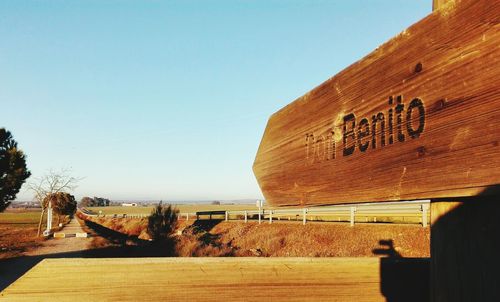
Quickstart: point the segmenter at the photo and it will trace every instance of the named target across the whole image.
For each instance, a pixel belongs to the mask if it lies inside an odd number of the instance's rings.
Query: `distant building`
[[[136,207],[137,205],[137,203],[122,203],[121,206],[128,207]]]

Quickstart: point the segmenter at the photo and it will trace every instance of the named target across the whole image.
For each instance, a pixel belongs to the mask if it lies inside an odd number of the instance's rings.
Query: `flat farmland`
[[[199,211],[237,211],[250,210],[254,211],[258,209],[254,204],[224,204],[220,205],[200,204],[173,204],[178,209],[180,213],[193,213]],[[97,213],[102,210],[102,214],[110,215],[115,214],[138,214],[150,214],[155,206],[139,206],[135,207],[119,206],[111,206],[107,207],[87,207],[87,209]]]
[[[39,221],[41,211],[38,209],[16,210],[7,210],[6,212],[0,213],[0,231],[2,235],[0,237],[0,259],[13,257],[23,255],[21,254],[28,249],[38,247],[44,239],[36,236],[38,223]],[[45,216],[42,224],[45,225],[46,221]]]
[[[7,226],[26,227],[30,227],[37,226],[39,221],[41,210],[37,209],[31,209],[29,210],[18,210],[14,211],[12,210],[0,213],[0,226]],[[45,223],[46,219],[45,216],[43,222]]]
[[[247,218],[257,220],[257,212],[258,208],[253,204],[224,204],[220,205],[202,204],[178,204],[174,205],[183,217],[187,212],[191,215],[199,211],[230,211],[228,218],[231,220],[243,220],[245,215],[241,212],[245,210],[251,212]],[[420,211],[411,212],[399,211],[392,209],[388,209],[387,212],[376,212],[372,213],[364,211],[363,213],[356,214],[355,223],[363,223],[374,222],[385,223],[418,224],[422,223],[422,215]],[[155,207],[151,206],[126,207],[120,206],[111,206],[109,207],[87,207],[87,209],[97,213],[108,215],[124,215],[149,215]],[[277,210],[273,214],[273,220],[302,220],[302,215],[301,208],[293,207],[284,208],[265,206],[262,219],[269,219],[269,210]],[[350,216],[348,212],[327,213],[310,213],[306,216],[308,221],[341,222],[349,222]],[[281,213],[279,212],[288,210],[299,210],[299,212]],[[224,215],[215,215],[214,217],[219,219],[224,218]],[[430,221],[430,212],[427,212],[427,221]],[[207,219],[204,215],[202,218]]]

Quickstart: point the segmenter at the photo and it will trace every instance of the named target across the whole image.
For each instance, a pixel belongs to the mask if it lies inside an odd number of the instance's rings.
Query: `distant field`
[[[40,215],[40,210],[22,210],[20,211],[7,211],[3,213],[0,213],[0,226],[4,226],[29,227],[37,226],[39,221]],[[46,221],[44,216],[43,224]]]
[[[31,209],[27,210],[21,209],[9,210],[0,214],[0,259],[21,256],[25,250],[36,248],[44,239],[36,236],[39,219],[41,210],[37,209]],[[45,218],[42,225],[45,226],[46,220]]]
[[[257,210],[256,204],[221,205],[199,204],[180,204],[175,206],[182,213],[193,213],[199,211],[208,211],[227,210],[231,211],[246,210]],[[91,210],[97,213],[102,210],[102,214],[150,214],[154,207],[152,206],[144,207],[140,206],[134,207],[111,206],[109,207],[88,207],[87,209]]]
[[[393,211],[386,214],[379,213],[375,214],[356,214],[355,223],[374,222],[385,223],[420,224],[422,219],[420,213],[398,213]],[[256,211],[257,207],[253,204],[239,204],[235,205],[225,204],[221,205],[199,204],[180,204],[175,205],[181,214],[190,213],[194,213],[198,211]],[[111,206],[109,207],[88,207],[92,212],[108,215],[120,215],[124,214],[131,215],[149,215],[153,209],[153,205],[145,207],[141,206],[133,207]],[[350,217],[348,212],[341,214],[334,214],[326,216],[315,214],[309,214],[307,220],[313,221],[349,222]],[[274,220],[302,220],[301,214],[273,214]],[[235,219],[244,220],[244,214],[233,214],[228,215],[230,220]],[[257,219],[257,215],[249,216],[249,219]],[[268,212],[261,218],[268,219]],[[264,207],[265,210],[272,209],[276,209],[273,207]],[[430,212],[428,212],[428,221],[430,221]],[[225,216],[213,216],[220,219]]]

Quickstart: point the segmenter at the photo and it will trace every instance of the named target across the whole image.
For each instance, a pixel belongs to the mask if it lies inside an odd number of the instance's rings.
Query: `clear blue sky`
[[[367,54],[381,44],[431,12],[432,0],[345,1],[22,1],[0,1],[0,126],[10,130],[28,157],[28,165],[35,178],[49,169],[72,168],[74,176],[84,177],[75,193],[78,199],[84,195],[123,199],[200,200],[258,198],[263,197],[252,173],[252,165],[267,119],[271,114]],[[31,199],[31,194],[23,191],[17,199]]]

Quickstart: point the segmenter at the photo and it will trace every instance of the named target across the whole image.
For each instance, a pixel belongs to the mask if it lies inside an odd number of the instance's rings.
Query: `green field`
[[[249,210],[253,211],[257,210],[255,204],[224,205],[196,204],[181,204],[175,205],[180,213],[193,213],[199,211],[218,211],[226,210],[230,211]],[[133,207],[111,206],[109,207],[88,207],[88,209],[98,214],[101,210],[103,214],[149,214],[153,211],[153,206],[149,206],[145,207],[141,206]]]
[[[224,205],[196,204],[180,204],[176,206],[182,216],[186,213],[191,214],[200,211],[257,211],[255,204]],[[406,214],[402,213],[382,214],[378,213],[372,215],[368,214],[362,215],[358,214],[355,219],[356,223],[372,222],[376,219],[377,222],[388,223],[421,223],[421,214]],[[149,215],[153,209],[153,206],[121,207],[123,206],[112,206],[108,207],[88,207],[92,212],[108,215],[120,215],[124,214],[131,215]],[[313,221],[348,222],[350,217],[348,213],[344,214],[334,214],[326,216],[315,214],[309,214],[307,220]],[[302,216],[294,214],[273,214],[274,220],[302,220]],[[228,219],[244,219],[243,214],[231,214]],[[268,214],[263,215],[263,219],[268,219]],[[257,219],[255,215],[248,217],[251,219]],[[430,219],[430,213],[428,213],[428,222]],[[271,208],[264,207],[266,210]],[[216,217],[221,219],[220,215]]]
[[[38,226],[41,210],[37,209],[26,210],[12,211],[12,210],[0,213],[0,226],[5,226],[28,227],[34,227]],[[43,223],[45,226],[46,220],[46,215],[44,215]],[[53,225],[56,221],[56,217],[54,214]]]

